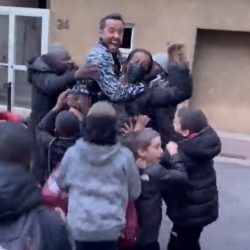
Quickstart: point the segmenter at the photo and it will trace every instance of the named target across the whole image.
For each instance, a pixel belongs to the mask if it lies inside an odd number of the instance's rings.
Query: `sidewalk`
[[[222,143],[222,149],[221,156],[224,157],[244,161],[249,161],[250,163],[250,136],[246,135],[237,134],[225,133],[219,133]]]

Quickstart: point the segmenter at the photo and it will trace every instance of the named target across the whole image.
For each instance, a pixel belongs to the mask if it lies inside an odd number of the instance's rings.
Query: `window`
[[[120,49],[122,53],[122,54],[126,55],[130,54],[128,53],[133,49],[134,35],[134,25],[132,24],[126,24],[125,26],[123,40],[121,47],[121,49]]]

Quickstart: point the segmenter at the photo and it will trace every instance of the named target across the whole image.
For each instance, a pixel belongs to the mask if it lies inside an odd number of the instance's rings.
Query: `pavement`
[[[232,163],[217,162],[216,165],[217,180],[220,202],[220,214],[218,220],[205,228],[201,237],[201,244],[202,250],[250,250],[250,167]],[[171,223],[164,214],[160,237],[161,249],[165,250],[168,241]]]

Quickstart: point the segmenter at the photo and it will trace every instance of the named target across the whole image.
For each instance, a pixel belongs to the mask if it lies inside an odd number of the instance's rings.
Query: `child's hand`
[[[171,156],[177,154],[178,150],[178,144],[172,141],[170,141],[166,146],[166,150],[168,151]]]
[[[141,158],[138,158],[136,161],[137,166],[141,169],[145,169],[147,166],[147,165],[146,161]]]
[[[126,136],[125,135],[130,133],[133,132],[134,132],[133,118],[132,120],[132,118],[128,118],[130,119],[125,123],[123,128],[120,129],[122,130],[120,130],[122,134],[122,135]]]
[[[77,109],[73,107],[70,107],[69,111],[75,114],[75,116],[80,120],[78,121],[83,121],[83,114]]]
[[[70,91],[70,89],[68,89],[64,91],[58,96],[56,105],[55,106],[53,109],[55,111],[60,111],[66,106],[67,102],[67,97]]]
[[[136,118],[136,122],[134,127],[134,131],[140,131],[146,128],[147,124],[149,123],[150,119],[148,116],[144,115],[140,115]]]
[[[124,135],[129,134],[129,133],[143,130],[147,125],[150,120],[150,118],[148,116],[144,115],[139,115],[139,116],[131,118],[125,123],[123,128],[121,128],[121,133]]]

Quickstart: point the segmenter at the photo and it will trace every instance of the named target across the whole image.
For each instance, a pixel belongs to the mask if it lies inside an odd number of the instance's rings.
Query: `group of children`
[[[179,142],[169,142],[164,148],[161,142],[161,138],[159,133],[150,128],[146,128],[146,123],[142,116],[136,118],[127,133],[120,142],[117,138],[117,114],[112,104],[104,101],[98,102],[90,108],[89,95],[84,87],[77,86],[72,90],[61,94],[55,107],[43,119],[38,126],[37,143],[43,144],[43,155],[48,167],[43,175],[44,182],[55,168],[56,170],[55,181],[58,191],[66,193],[67,200],[66,219],[68,228],[77,250],[100,249],[104,250],[121,249],[161,249],[158,240],[162,217],[162,200],[167,205],[167,214],[173,223],[168,246],[168,250],[196,250],[200,249],[199,241],[200,235],[204,227],[217,219],[218,215],[218,194],[213,159],[220,151],[221,147],[220,140],[216,133],[209,125],[206,117],[202,111],[192,108],[183,108],[178,111],[174,123],[175,130],[180,136]],[[123,234],[124,227],[128,227],[129,215],[128,204],[132,204],[132,210],[135,206],[137,222],[131,230],[133,239],[127,244],[121,243],[121,239],[128,236]]]

